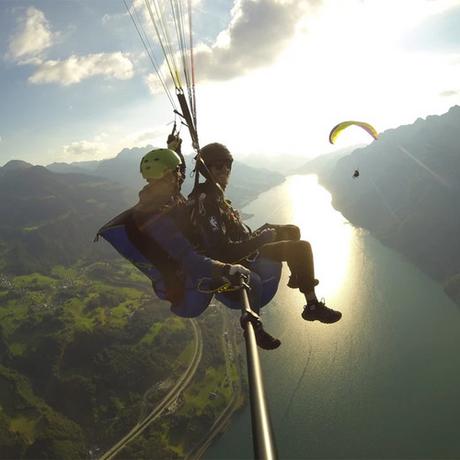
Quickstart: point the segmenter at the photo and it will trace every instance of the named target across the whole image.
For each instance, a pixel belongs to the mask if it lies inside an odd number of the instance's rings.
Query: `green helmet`
[[[173,150],[162,148],[160,149],[155,149],[145,154],[140,163],[140,171],[144,179],[159,179],[163,177],[167,171],[175,171],[181,163],[181,159]]]

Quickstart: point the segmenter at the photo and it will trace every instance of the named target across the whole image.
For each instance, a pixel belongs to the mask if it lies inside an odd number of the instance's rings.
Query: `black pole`
[[[254,458],[264,460],[277,460],[277,454],[269,410],[266,400],[262,373],[254,329],[254,324],[260,323],[259,316],[251,309],[247,292],[248,286],[242,280],[241,297],[241,306],[242,310],[241,323],[244,330],[244,335],[246,344],[248,375],[251,410],[252,429],[254,452]]]

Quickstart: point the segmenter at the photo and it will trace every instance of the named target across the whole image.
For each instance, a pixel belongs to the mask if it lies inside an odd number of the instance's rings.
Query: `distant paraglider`
[[[360,127],[370,134],[377,141],[379,134],[375,128],[371,125],[369,123],[357,121],[343,121],[335,126],[331,131],[329,135],[329,143],[333,144],[342,131],[346,129],[350,126],[356,126]],[[359,171],[358,174],[359,176]]]
[[[359,169],[356,169],[354,172],[352,177],[355,179],[359,177],[360,173],[359,174]]]

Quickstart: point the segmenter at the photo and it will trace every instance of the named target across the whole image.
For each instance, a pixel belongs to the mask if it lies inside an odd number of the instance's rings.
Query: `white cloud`
[[[113,18],[113,16],[108,14],[104,14],[104,16],[103,16],[101,21],[103,25],[105,25],[109,23]]]
[[[198,48],[195,53],[195,60],[200,79],[213,80],[225,80],[248,73],[253,69],[269,66],[289,44],[295,34],[298,22],[306,13],[309,7],[322,2],[318,0],[303,1],[287,0],[237,0],[232,11],[232,19],[228,28],[218,36],[213,46]]]
[[[311,7],[321,4],[324,0],[235,0],[231,20],[228,27],[218,35],[213,45],[209,46],[202,43],[194,47],[194,58],[198,81],[224,81],[247,74],[256,69],[270,66],[288,46],[294,37],[300,20],[304,17]],[[163,92],[163,87],[156,73],[151,73],[146,79],[147,86],[152,94],[158,94]],[[173,87],[165,60],[160,67],[160,73],[165,79],[167,88]],[[180,62],[179,52],[177,52],[176,62]],[[143,8],[140,0],[136,0],[139,4],[139,8]]]
[[[119,126],[118,122],[111,126],[104,127],[104,131],[98,133],[88,139],[84,139],[71,142],[61,147],[61,151],[58,157],[60,161],[65,161],[70,162],[75,161],[98,160],[112,158],[123,149],[149,145],[165,146],[167,137],[172,128],[170,125],[158,125],[152,128],[146,129],[143,125],[139,130],[140,123],[136,120],[131,119],[132,124],[136,125],[134,128],[128,121]]]
[[[148,131],[143,131],[135,132],[125,137],[124,142],[128,145],[133,147],[148,144],[152,145],[165,146],[167,137],[172,130],[172,126],[166,125],[160,125],[162,126],[157,126],[153,129]]]
[[[91,141],[84,140],[73,142],[63,147],[63,158],[74,161],[76,156],[79,160],[96,159],[100,159],[106,157],[108,152],[108,148],[106,144],[100,141],[94,140]]]
[[[133,64],[126,54],[119,52],[113,53],[102,53],[92,54],[85,56],[79,56],[73,55],[69,58],[61,61],[57,60],[51,60],[43,62],[29,79],[29,82],[36,84],[57,83],[61,85],[66,86],[77,83],[85,79],[98,75],[124,80],[132,78],[133,74]]]
[[[7,57],[17,61],[25,60],[27,62],[32,58],[37,58],[42,51],[50,47],[57,35],[52,32],[48,22],[43,12],[33,7],[29,7],[23,16],[18,19],[18,29],[14,35],[10,37]]]
[[[442,91],[439,95],[442,97],[447,97],[456,96],[460,94],[460,92],[456,90],[444,90],[446,91]]]
[[[155,73],[150,73],[145,79],[145,81],[149,90],[152,95],[160,94],[164,91],[163,86],[159,79],[158,75]],[[170,78],[168,78],[168,83],[166,83],[168,88],[170,88],[172,83],[171,82]],[[162,68],[162,74],[164,77],[165,73],[164,70]]]

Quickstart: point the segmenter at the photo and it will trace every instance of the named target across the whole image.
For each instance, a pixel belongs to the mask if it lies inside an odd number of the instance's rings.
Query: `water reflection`
[[[281,338],[282,346],[274,352],[261,352],[261,359],[274,427],[281,458],[349,458],[358,459],[383,458],[460,458],[459,416],[460,356],[458,351],[460,332],[459,309],[445,295],[439,285],[429,279],[399,255],[383,246],[369,234],[353,228],[330,205],[330,195],[318,185],[314,176],[291,177],[283,184],[266,192],[243,210],[255,216],[247,222],[253,229],[264,223],[295,223],[301,227],[303,237],[312,242],[320,284],[316,291],[344,313],[342,320],[332,325],[308,323],[300,317],[304,298],[298,291],[286,288],[288,269],[284,270],[279,289],[274,301],[265,310],[263,320],[269,331]],[[208,459],[252,458],[249,407],[234,419],[230,429],[212,447],[206,455]]]
[[[367,313],[362,311],[363,303],[356,301],[354,285],[367,277],[359,232],[347,222],[341,214],[331,207],[331,194],[318,184],[317,176],[290,176],[285,183],[265,193],[254,203],[245,208],[245,212],[253,212],[254,216],[247,223],[254,228],[265,222],[280,224],[291,223],[300,226],[302,238],[312,243],[315,265],[315,276],[321,281],[316,290],[318,297],[325,297],[328,305],[341,311],[345,315],[339,323],[332,325],[306,322],[300,317],[305,300],[303,295],[299,291],[286,288],[289,272],[287,266],[284,267],[279,288],[273,302],[264,310],[264,321],[273,333],[283,341],[283,353],[289,356],[298,353],[297,348],[311,349],[310,342],[316,344],[308,366],[318,366],[317,373],[328,372],[321,357],[316,356],[318,351],[336,356],[339,341],[346,341],[349,335],[353,335],[356,322],[350,319],[354,317],[366,318]],[[302,373],[303,365],[295,370],[290,359],[285,364],[281,364],[287,376],[296,373]]]
[[[350,263],[351,245],[354,229],[348,225],[340,225],[345,222],[343,216],[337,212],[331,212],[331,195],[323,188],[318,186],[316,176],[296,176],[289,179],[287,190],[289,194],[288,200],[291,204],[291,222],[301,227],[302,237],[311,243],[314,252],[316,276],[321,282],[321,290],[328,293],[328,296],[336,297],[343,285],[350,270]]]

